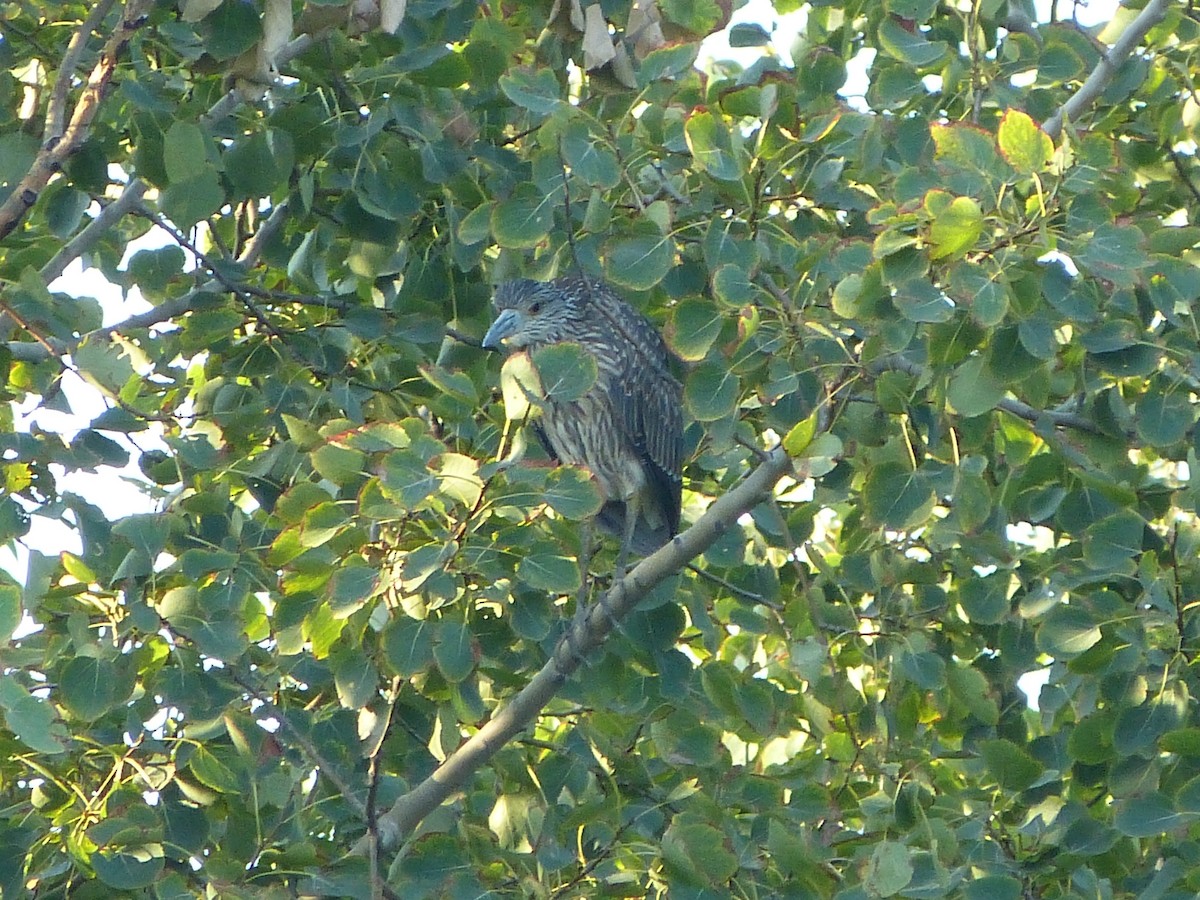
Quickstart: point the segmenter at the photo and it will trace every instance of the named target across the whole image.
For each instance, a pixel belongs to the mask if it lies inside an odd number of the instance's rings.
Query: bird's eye
[[[533,302],[530,307],[530,312],[535,315],[539,313],[541,309],[541,302]]]

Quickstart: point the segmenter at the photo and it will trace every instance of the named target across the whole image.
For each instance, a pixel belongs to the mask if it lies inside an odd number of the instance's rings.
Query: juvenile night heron
[[[601,281],[571,275],[548,283],[523,279],[500,284],[493,299],[498,314],[482,342],[485,349],[532,350],[561,342],[575,342],[594,357],[599,375],[590,389],[576,401],[556,401],[551,398],[540,401],[541,417],[534,422],[535,431],[549,455],[557,461],[589,468],[605,501],[596,519],[600,527],[623,538],[616,571],[621,576],[628,551],[644,555],[656,550],[678,532],[680,519],[682,447],[682,400],[680,383],[669,373],[669,350],[653,325]]]

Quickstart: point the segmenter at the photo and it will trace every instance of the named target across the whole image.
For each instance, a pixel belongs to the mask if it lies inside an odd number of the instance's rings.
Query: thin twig
[[[1168,147],[1167,151],[1181,180],[1197,202],[1200,203],[1200,190],[1192,180],[1189,174],[1184,167],[1180,154],[1176,153],[1173,149]]]
[[[278,720],[282,729],[287,732],[308,758],[341,794],[344,801],[365,821],[367,817],[366,806],[351,786],[300,729],[295,726],[283,710],[263,694],[261,690],[248,682],[237,672],[230,670],[230,677],[261,705],[259,712]]]
[[[1048,420],[1053,426],[1070,428],[1092,434],[1101,435],[1105,433],[1095,422],[1077,413],[1066,410],[1041,410],[1014,398],[1004,397],[997,404],[997,408],[1032,423]],[[925,374],[925,370],[920,364],[901,356],[893,354],[873,361],[867,368],[872,375],[877,375],[885,371],[898,371],[918,377]]]

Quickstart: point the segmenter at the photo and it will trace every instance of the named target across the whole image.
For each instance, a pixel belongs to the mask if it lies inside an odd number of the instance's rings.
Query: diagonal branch
[[[54,257],[41,269],[39,273],[47,285],[59,278],[70,264],[89,250],[127,213],[137,207],[148,189],[148,185],[140,179],[134,179],[128,183],[120,195],[114,200],[108,203],[94,219],[56,253]]]
[[[43,141],[48,144],[57,141],[63,136],[68,96],[75,72],[91,34],[95,31],[114,5],[115,0],[101,0],[92,9],[73,36],[63,57],[50,100],[44,128]]]
[[[1105,433],[1094,421],[1078,413],[1067,410],[1041,410],[1015,398],[1004,397],[997,404],[996,408],[1035,424],[1041,421],[1047,421],[1054,426],[1074,429],[1092,434],[1101,435]],[[867,367],[870,374],[877,375],[885,371],[897,371],[917,377],[927,374],[920,364],[897,354],[893,354],[873,360]]]
[[[384,850],[392,848],[408,838],[418,824],[431,812],[464,785],[468,778],[534,720],[570,675],[580,667],[586,656],[605,642],[619,621],[635,609],[648,592],[705,550],[741,516],[772,496],[776,482],[793,471],[793,460],[780,448],[776,448],[740,485],[715,500],[694,525],[637,565],[626,577],[612,586],[603,601],[596,604],[560,638],[550,659],[530,682],[424,781],[402,797],[378,821],[380,842]],[[369,849],[369,839],[366,835],[355,843],[352,853],[363,856]]]
[[[6,347],[14,360],[25,362],[40,362],[69,352],[87,340],[106,340],[112,335],[161,324],[210,304],[209,295],[227,290],[219,279],[213,277],[181,296],[166,301],[143,313],[131,316],[119,323],[102,327],[69,342],[53,342],[48,346],[30,341],[8,342]],[[265,245],[284,223],[288,214],[288,203],[284,200],[272,210],[271,214],[246,244],[236,261],[248,270],[256,264]]]
[[[52,135],[42,146],[29,170],[0,207],[0,241],[12,233],[38,198],[41,192],[70,155],[75,152],[88,136],[91,124],[99,108],[104,92],[111,80],[119,57],[135,31],[145,20],[144,12],[149,6],[148,0],[129,0],[121,21],[107,41],[60,137]]]
[[[1042,125],[1042,130],[1053,139],[1058,139],[1065,121],[1073,121],[1100,96],[1112,81],[1120,67],[1129,58],[1148,31],[1163,20],[1170,5],[1169,0],[1150,0],[1106,53],[1102,54],[1098,63],[1079,90]]]

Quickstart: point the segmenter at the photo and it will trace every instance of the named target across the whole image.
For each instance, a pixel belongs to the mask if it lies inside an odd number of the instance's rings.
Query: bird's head
[[[534,345],[550,344],[563,339],[577,304],[572,296],[553,283],[522,279],[503,283],[496,290],[493,301],[498,314],[485,336],[481,345],[487,349],[518,349]]]

